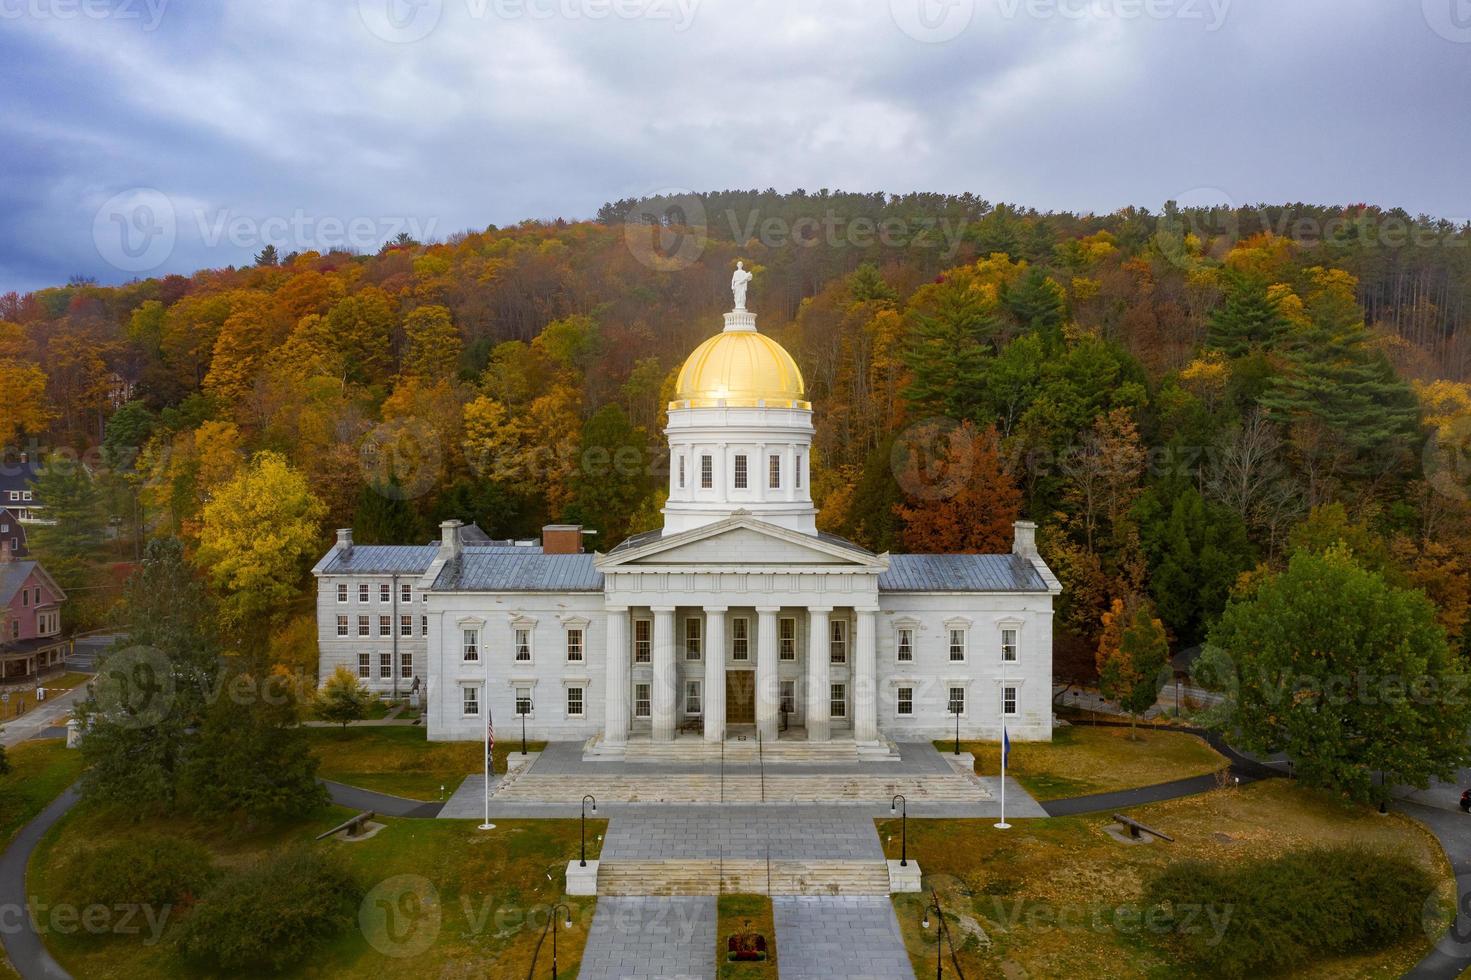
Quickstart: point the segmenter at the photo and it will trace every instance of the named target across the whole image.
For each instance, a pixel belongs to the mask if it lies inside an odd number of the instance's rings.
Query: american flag
[[[487,728],[486,737],[485,760],[486,766],[488,771],[493,771],[493,750],[495,742],[494,727],[489,705],[487,703]]]

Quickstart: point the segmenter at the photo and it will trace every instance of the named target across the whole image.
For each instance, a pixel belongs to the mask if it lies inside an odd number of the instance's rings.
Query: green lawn
[[[1143,726],[1134,733],[1126,728],[1068,726],[1054,729],[1052,742],[1012,742],[1007,774],[1017,779],[1037,800],[1050,800],[1137,787],[1215,772],[1228,766],[1227,760],[1194,735]],[[977,772],[993,777],[1000,772],[1000,745],[994,742],[961,742],[961,749],[975,754]],[[953,742],[935,741],[936,748],[947,754],[953,750]]]
[[[778,976],[776,940],[773,907],[769,897],[756,895],[721,895],[718,899],[718,916],[716,960],[720,980],[775,980]],[[733,934],[744,933],[748,930],[765,937],[768,955],[766,960],[750,962],[728,962],[728,941]]]
[[[446,797],[454,792],[466,776],[483,770],[482,742],[429,742],[425,728],[416,725],[304,729],[321,763],[320,777],[410,799],[440,801],[442,785]],[[520,748],[519,742],[498,741],[493,755],[497,772],[505,772],[507,754]],[[529,742],[528,749],[540,752],[545,742]]]
[[[398,947],[382,952],[358,926],[330,939],[311,962],[284,975],[305,978],[526,977],[550,907],[561,901],[570,906],[573,928],[559,930],[558,947],[561,976],[575,976],[596,902],[591,898],[568,898],[562,894],[564,867],[578,853],[578,821],[501,821],[493,832],[480,832],[473,821],[380,818],[386,827],[372,838],[355,844],[329,840],[310,845],[333,850],[347,857],[365,891],[365,912],[395,904],[405,880],[438,900],[396,924],[398,943],[423,937],[428,950],[409,957]],[[185,910],[169,919],[159,942],[148,944],[146,935],[130,936],[47,933],[47,945],[73,976],[111,980],[198,976],[173,952],[172,942]],[[289,843],[306,842],[349,814],[334,806],[313,819],[244,831],[234,825],[211,825],[180,819],[166,819],[147,826],[150,832],[197,840],[211,850],[222,868],[245,868]],[[69,883],[62,880],[68,857],[78,850],[143,828],[122,814],[84,805],[77,808],[48,836],[32,861],[30,883],[39,903],[65,902]],[[607,821],[588,821],[589,858],[597,856]],[[550,975],[550,947],[542,949],[536,975]]]
[[[1378,816],[1371,808],[1347,807],[1337,800],[1281,779],[1130,809],[1130,815],[1176,838],[1176,844],[1123,845],[1103,833],[1108,815],[1017,821],[1009,831],[995,830],[992,820],[909,820],[909,856],[921,865],[926,887],[937,889],[956,942],[964,941],[959,914],[981,925],[993,942],[989,949],[973,941],[961,949],[961,964],[967,976],[1167,977],[1179,974],[1129,916],[1143,914],[1137,905],[1146,875],[1169,862],[1190,857],[1233,863],[1320,844],[1361,843],[1403,853],[1430,869],[1445,888],[1447,902],[1454,896],[1452,873],[1436,840],[1421,826],[1403,815]],[[1387,951],[1334,958],[1299,976],[1319,977],[1398,977],[1431,946],[1430,936],[1420,935]],[[897,896],[892,899],[918,976],[934,974],[936,929],[919,927],[929,893]],[[899,857],[899,821],[885,819],[878,827],[890,858]]]
[[[32,740],[6,749],[12,772],[0,778],[0,848],[7,844],[14,835],[79,776],[82,769],[80,751],[66,749],[62,739]]]

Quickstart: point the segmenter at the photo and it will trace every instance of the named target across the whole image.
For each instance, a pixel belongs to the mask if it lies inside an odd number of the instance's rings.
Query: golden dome
[[[756,407],[763,404],[767,407],[811,409],[806,399],[803,379],[794,360],[779,343],[751,329],[729,329],[706,340],[687,359],[678,376],[675,400],[668,406],[672,409],[688,407]]]

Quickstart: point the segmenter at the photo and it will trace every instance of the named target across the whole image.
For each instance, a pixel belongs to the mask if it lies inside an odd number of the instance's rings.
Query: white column
[[[854,714],[854,735],[857,742],[876,742],[878,738],[877,713],[876,610],[869,608],[858,608],[856,612],[856,651],[854,672],[852,678]]]
[[[817,607],[809,609],[809,633],[807,673],[807,704],[806,725],[809,741],[827,741],[830,736],[830,660],[829,607]]]
[[[677,671],[675,655],[674,622],[674,607],[653,607],[654,625],[652,659],[652,690],[651,694],[652,736],[655,741],[671,741],[674,737],[676,725]]]
[[[626,742],[630,719],[629,702],[630,655],[628,611],[626,607],[607,607],[607,633],[604,743],[619,745]]]
[[[757,653],[756,668],[756,716],[758,733],[763,741],[775,741],[779,736],[779,702],[777,617],[780,607],[758,607]]]
[[[704,736],[707,742],[722,742],[725,737],[726,706],[725,675],[725,615],[727,607],[706,606],[704,610],[706,615],[704,659],[705,657],[705,673],[703,706],[704,714]]]

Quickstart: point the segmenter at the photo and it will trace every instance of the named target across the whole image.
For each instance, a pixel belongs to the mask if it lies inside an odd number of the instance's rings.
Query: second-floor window
[[[385,604],[391,602],[391,585],[388,583],[381,583],[379,587],[379,602]]]
[[[735,617],[732,621],[732,659],[738,661],[745,661],[749,659],[749,619],[745,617]]]
[[[646,619],[634,621],[634,663],[646,664],[651,662],[651,621]]]
[[[400,636],[409,637],[413,636],[413,617],[410,615],[400,615]]]
[[[896,659],[900,662],[913,662],[913,628],[902,628],[898,631],[897,642],[897,654]]]
[[[379,636],[392,636],[392,624],[391,617],[385,615],[379,617]]]
[[[690,618],[685,620],[686,632],[686,659],[692,661],[701,660],[701,642],[702,638],[701,629],[702,624],[699,618]]]
[[[349,635],[349,623],[347,615],[337,615],[337,636],[345,637]]]
[[[340,603],[345,603],[349,601],[349,586],[345,583],[339,583],[337,586],[337,601]]]
[[[582,662],[584,658],[583,641],[584,636],[582,628],[576,628],[567,630],[567,662]]]
[[[847,621],[835,619],[830,622],[830,662],[836,664],[843,664],[847,662]]]
[[[530,630],[525,628],[517,628],[515,632],[515,661],[520,662],[530,662],[532,658],[530,635]]]
[[[400,601],[407,604],[412,602],[412,585],[404,582],[400,587]]]
[[[796,619],[789,617],[784,617],[779,620],[779,660],[784,661],[796,661]]]
[[[1016,662],[1018,658],[1017,635],[1018,631],[1014,628],[1003,628],[1001,632],[1002,659],[1006,662]]]
[[[370,586],[366,583],[360,583],[358,587],[358,601],[364,603],[368,602],[370,598]]]
[[[965,629],[951,628],[949,632],[949,661],[954,662],[963,662],[966,658],[966,633]]]
[[[366,637],[371,635],[370,618],[364,614],[358,617],[358,635],[362,637]]]
[[[479,658],[479,631],[475,629],[463,629],[463,660],[467,662],[477,662]]]

